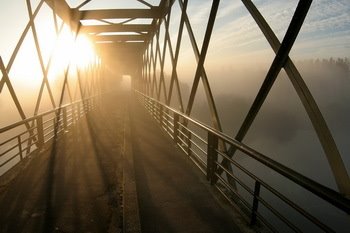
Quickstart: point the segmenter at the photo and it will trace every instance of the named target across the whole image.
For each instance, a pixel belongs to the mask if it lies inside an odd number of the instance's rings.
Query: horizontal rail
[[[0,162],[0,167],[3,167],[16,158],[19,157],[19,162],[34,151],[41,148],[46,143],[50,141],[56,134],[61,132],[71,125],[76,122],[88,112],[93,109],[95,105],[94,102],[97,96],[93,96],[82,100],[73,102],[40,114],[14,123],[0,129],[1,134],[5,133],[8,138],[2,139],[4,141],[0,141]],[[0,176],[10,170],[14,165],[10,167],[2,170]],[[18,127],[24,127],[27,129],[23,131],[23,129]],[[29,122],[30,127],[26,127]]]
[[[279,219],[287,225],[292,231],[299,231],[298,227],[290,222],[285,216],[259,195],[260,186],[293,209],[306,219],[321,229],[327,232],[332,232],[333,230],[319,220],[314,216],[258,177],[242,166],[236,161],[230,158],[226,152],[219,148],[216,143],[216,148],[210,149],[213,145],[209,138],[210,137],[234,147],[235,148],[259,163],[272,170],[313,194],[347,214],[350,214],[350,200],[339,193],[299,173],[276,161],[227,135],[204,124],[136,90],[135,92],[149,110],[156,120],[165,113],[172,116],[174,128],[173,137],[175,141],[181,142],[179,145],[186,154],[190,152],[194,154],[196,158],[200,160],[205,167],[207,176],[212,183],[218,182],[223,183],[230,192],[234,190],[235,195],[241,203],[247,202],[244,198],[240,196],[232,185],[216,171],[220,167],[224,172],[228,176],[234,180],[252,196],[254,200],[252,206],[246,206],[251,212],[251,217],[252,225],[257,218],[266,226],[270,228],[270,226],[258,211],[258,204],[259,202],[269,210]],[[233,174],[231,169],[227,169],[218,162],[218,157],[225,159],[249,177],[255,182],[256,187],[252,189],[235,175]],[[208,142],[197,134],[194,129],[190,130],[187,125],[180,122],[188,122],[195,128],[199,130],[203,130],[208,134]],[[202,142],[207,145],[207,150],[200,146],[191,138],[186,138],[186,133],[182,129],[186,131]],[[203,155],[207,157],[207,163],[197,154],[196,150],[199,150]],[[219,193],[225,193],[222,189]],[[215,161],[210,161],[214,158]],[[195,151],[193,147],[197,148]]]
[[[61,110],[72,106],[77,105],[86,101],[96,98],[96,96],[92,96],[83,100],[76,101],[69,104],[63,105],[54,109],[50,110],[35,116],[19,121],[8,126],[2,127],[4,128],[0,128],[0,133],[3,133],[9,130],[24,124],[27,123],[31,122],[35,120],[39,117],[42,117]]]

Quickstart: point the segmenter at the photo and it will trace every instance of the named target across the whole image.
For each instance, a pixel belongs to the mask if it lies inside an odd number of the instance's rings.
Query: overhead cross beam
[[[150,9],[113,9],[95,10],[91,10],[77,11],[77,15],[78,13],[81,17],[79,18],[82,20],[89,20],[108,19],[129,18],[150,18],[154,19],[157,18],[161,18],[162,14],[162,12],[159,7],[153,7]]]
[[[153,30],[155,28],[150,25],[144,24],[115,24],[113,25],[102,25],[82,26],[81,28],[81,32],[87,33],[91,33],[110,32],[148,32]]]
[[[45,1],[49,6],[51,9],[55,9],[54,10],[59,17],[67,24],[71,27],[73,31],[74,31],[81,26],[81,24],[79,20],[79,15],[78,15],[75,13],[79,11],[77,10],[71,9],[67,3],[65,2],[67,1],[57,0],[45,0]]]
[[[104,35],[100,36],[97,36],[93,37],[95,41],[114,41],[118,42],[133,41],[145,41],[148,37],[145,35]]]
[[[153,6],[149,4],[146,4],[150,9],[112,9],[90,10],[79,10],[82,5],[76,8],[70,8],[66,1],[52,0],[45,0],[46,3],[62,18],[64,22],[71,26],[72,29],[80,33],[97,34],[105,32],[115,32],[116,34],[108,35],[99,35],[91,36],[89,37],[98,43],[107,41],[111,42],[115,45],[121,43],[129,42],[140,42],[145,44],[152,37],[159,26],[156,22],[164,16],[166,1],[162,0],[159,6]],[[81,20],[97,20],[101,21],[109,19],[130,19],[126,21],[116,24],[111,23],[110,25],[82,25]],[[127,24],[125,23],[139,18],[142,19],[153,19],[152,24]],[[129,46],[133,47],[135,43],[131,43]],[[117,34],[120,33],[118,32],[127,33],[122,35]],[[142,48],[137,45],[137,48],[142,49],[144,46]],[[85,4],[91,1],[84,1]],[[141,1],[140,2],[145,4],[147,2]]]

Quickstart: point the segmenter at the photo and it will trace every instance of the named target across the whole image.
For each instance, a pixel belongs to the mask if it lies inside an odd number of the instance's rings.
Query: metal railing
[[[343,212],[345,216],[350,213],[350,200],[335,191],[312,180],[293,170],[240,142],[200,122],[189,117],[138,91],[135,91],[140,102],[142,102],[151,115],[161,126],[181,149],[201,170],[206,175],[207,179],[246,219],[252,225],[263,225],[275,233],[282,229],[276,229],[276,224],[272,224],[260,211],[262,206],[279,220],[286,227],[295,232],[301,232],[306,229],[302,229],[280,210],[273,205],[274,201],[281,202],[293,209],[300,216],[316,229],[326,232],[335,232],[328,226],[304,208],[289,198],[279,190],[266,182],[263,177],[259,177],[232,158],[223,150],[222,143],[235,148],[256,162],[264,166],[272,172],[279,174],[290,182],[294,183],[297,187],[315,195],[322,201]],[[239,172],[249,177],[253,181],[251,185],[235,173]],[[224,160],[229,161],[230,165],[233,169],[229,169],[223,165]],[[269,193],[269,201],[261,195],[262,189],[264,194]],[[242,194],[242,189],[250,196],[249,201]],[[229,180],[236,181],[232,184]],[[219,172],[220,168],[224,172]]]
[[[95,97],[91,97],[86,99],[74,102],[26,119],[15,123],[0,129],[0,133],[5,136],[0,139],[0,175],[2,175],[37,149],[41,149],[44,145],[55,137],[60,132],[65,131],[87,113],[95,108]],[[30,124],[29,128],[25,127]]]

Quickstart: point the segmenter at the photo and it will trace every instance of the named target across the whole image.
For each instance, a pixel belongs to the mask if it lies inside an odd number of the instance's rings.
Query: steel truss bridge
[[[64,0],[42,0],[35,4],[30,0],[25,0],[25,4],[29,18],[7,63],[0,56],[0,91],[3,96],[6,89],[10,98],[9,102],[14,103],[21,120],[1,127],[0,158],[1,174],[6,174],[12,167],[43,147],[59,134],[69,128],[100,104],[100,96],[106,92],[110,83],[106,77],[111,72],[131,75],[133,95],[143,105],[179,148],[198,166],[212,186],[237,211],[253,226],[258,225],[273,231],[280,231],[279,225],[284,225],[292,231],[299,232],[304,230],[280,209],[274,206],[274,201],[281,203],[321,231],[330,232],[334,230],[315,215],[285,195],[282,190],[272,186],[262,177],[256,176],[253,170],[246,169],[234,156],[239,152],[277,175],[282,177],[320,200],[340,212],[345,216],[350,213],[350,185],[349,176],[332,134],[315,100],[298,69],[289,56],[310,8],[312,0],[299,0],[282,41],[280,41],[253,1],[243,0],[241,2],[259,28],[275,55],[262,84],[236,135],[223,134],[221,120],[211,88],[210,83],[215,82],[215,77],[210,77],[206,71],[206,59],[220,3],[220,0],[206,1],[210,8],[207,13],[203,38],[195,38],[194,28],[191,23],[191,16],[187,11],[190,0],[161,0],[155,5],[145,0],[134,1],[143,7],[132,9],[97,9],[81,10],[93,0],[87,0],[72,9]],[[307,114],[324,152],[328,162],[337,186],[337,191],[329,188],[293,170],[258,151],[243,142],[282,70],[285,71]],[[58,39],[65,27],[69,27],[75,40],[80,35],[85,35],[95,44],[98,57],[86,67],[75,67],[71,64],[67,64],[62,71],[64,77],[58,97],[55,97],[49,75],[54,62],[53,52],[46,60],[37,26],[39,12],[49,8],[54,20],[52,26]],[[28,114],[13,84],[11,71],[25,40],[29,36],[33,38],[37,61],[40,65],[42,80],[35,104],[34,112]],[[185,100],[179,79],[178,65],[184,40],[188,40],[194,56],[196,66],[187,102]],[[192,111],[200,83],[204,89],[205,99],[209,109],[209,125],[192,118]],[[176,36],[172,38],[170,34],[172,20],[177,20],[178,26]],[[40,107],[46,97],[52,109],[40,113]],[[281,223],[276,225],[263,215],[267,211]],[[166,77],[165,68],[166,58],[170,58],[170,78]],[[87,24],[83,21],[93,21],[101,23]],[[175,4],[181,11],[173,12]],[[75,85],[71,80],[75,71]],[[6,116],[6,112],[1,112],[1,116]]]

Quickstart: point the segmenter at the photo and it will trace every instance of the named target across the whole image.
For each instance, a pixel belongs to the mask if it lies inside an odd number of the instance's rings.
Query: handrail
[[[298,185],[304,188],[317,196],[327,202],[348,214],[350,214],[350,199],[333,190],[297,172],[257,151],[241,142],[240,142],[229,136],[194,119],[175,109],[174,109],[155,99],[146,95],[139,91],[135,90],[136,93],[142,96],[149,101],[153,103],[151,104],[160,106],[165,110],[172,112],[182,118],[184,121],[188,121],[207,132],[217,138],[215,140],[221,140],[231,145],[239,150],[251,158],[257,161],[271,169]],[[209,138],[207,143],[210,144]],[[208,148],[211,146],[208,144]],[[209,164],[206,166],[210,166]]]
[[[30,122],[38,118],[52,113],[68,107],[79,103],[84,102],[88,100],[97,97],[95,96],[91,96],[91,97],[83,99],[84,100],[75,101],[71,103],[60,106],[48,111],[41,113],[41,114],[30,117],[23,120],[21,120],[10,125],[0,128],[0,133],[2,133],[9,130],[19,126],[28,122]]]
[[[0,167],[4,167],[6,164],[6,168],[2,170],[0,176],[8,171],[16,164],[20,162],[34,151],[39,149],[53,138],[55,134],[63,131],[76,122],[83,116],[94,108],[94,99],[99,95],[95,95],[90,97],[63,105],[35,116],[16,122],[0,129],[0,133],[9,132],[8,138],[4,138],[3,141],[0,141],[0,145],[3,150],[0,154]],[[24,131],[18,132],[14,131],[18,127],[30,122],[34,122],[32,126]],[[49,119],[44,119],[47,115]],[[19,160],[14,160],[19,157]]]

